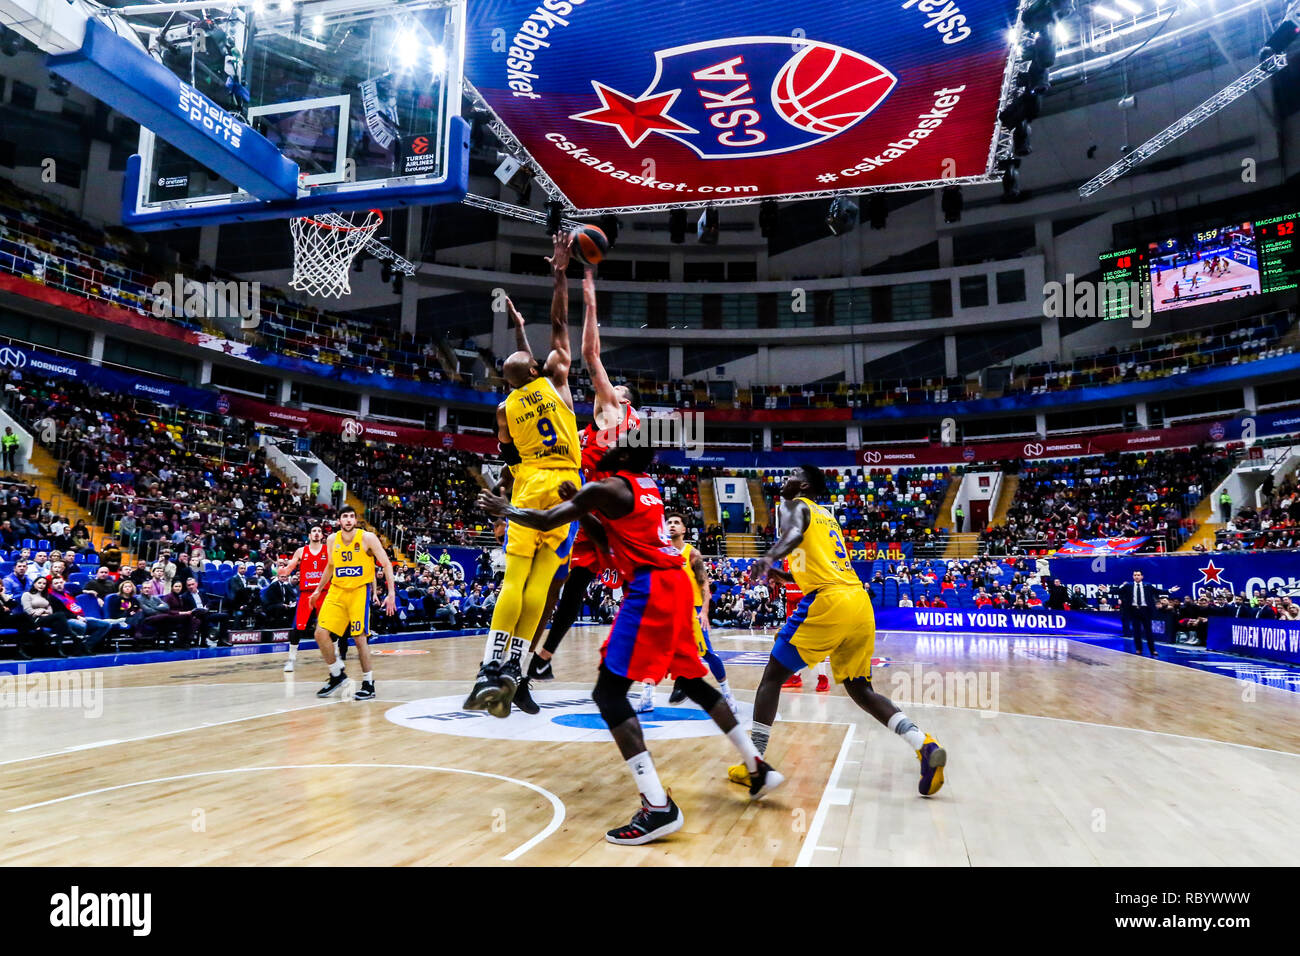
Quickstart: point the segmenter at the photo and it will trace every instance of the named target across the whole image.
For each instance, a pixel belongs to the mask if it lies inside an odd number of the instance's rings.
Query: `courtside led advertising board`
[[[581,211],[626,210],[649,205],[750,201],[763,197],[897,188],[989,177],[994,171],[998,112],[1004,90],[1011,82],[1009,33],[1018,20],[1016,0],[902,0],[854,4],[825,0],[794,4],[773,0],[631,3],[615,0],[469,0],[465,76],[572,204]]]

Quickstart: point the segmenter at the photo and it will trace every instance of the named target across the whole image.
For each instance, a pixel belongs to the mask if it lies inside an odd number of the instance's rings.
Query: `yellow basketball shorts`
[[[816,664],[829,656],[834,682],[858,678],[870,679],[875,635],[874,615],[868,593],[860,586],[844,585],[820,588],[804,596],[775,639],[772,655],[778,662],[795,672]]]
[[[563,468],[520,469],[516,477],[510,501],[515,507],[542,510],[552,508],[562,502],[557,490],[563,482],[570,481],[580,488],[583,482],[578,470]],[[537,531],[513,522],[507,525],[504,549],[506,554],[530,558],[541,548],[549,549],[562,558],[568,558],[578,526],[576,522],[545,532]]]
[[[353,638],[368,637],[374,584],[345,589],[333,584],[327,592],[318,615],[318,626],[335,635],[347,635]]]

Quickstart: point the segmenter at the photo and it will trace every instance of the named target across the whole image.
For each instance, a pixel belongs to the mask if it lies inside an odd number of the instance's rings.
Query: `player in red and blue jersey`
[[[654,479],[646,473],[655,451],[636,432],[604,455],[598,466],[608,477],[588,483],[561,504],[546,510],[514,508],[503,498],[482,492],[478,503],[488,513],[536,530],[550,530],[588,515],[599,515],[614,565],[627,583],[623,603],[602,649],[602,659],[592,696],[635,780],[643,803],[629,824],[607,832],[608,842],[637,846],[678,831],[685,819],[660,782],[627,693],[634,681],[661,682],[670,671],[679,677],[686,696],[706,711],[740,753],[750,771],[750,798],[759,798],[781,784],[785,779],[761,758],[719,692],[702,679],[709,671],[699,656],[695,639],[693,591],[679,551],[673,546],[666,526],[661,493]]]

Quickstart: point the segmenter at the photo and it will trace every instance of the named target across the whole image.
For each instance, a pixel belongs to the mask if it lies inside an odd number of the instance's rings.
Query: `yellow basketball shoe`
[[[744,786],[748,788],[751,783],[750,775],[744,763],[731,766],[728,770],[728,778],[730,782]]]
[[[924,796],[934,795],[942,788],[944,781],[943,768],[946,764],[947,757],[946,752],[933,737],[927,734],[921,747],[917,752],[920,768],[919,793]]]

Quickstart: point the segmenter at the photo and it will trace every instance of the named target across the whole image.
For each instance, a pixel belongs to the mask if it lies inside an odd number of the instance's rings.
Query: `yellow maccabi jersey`
[[[838,522],[830,512],[810,499],[802,498],[796,499],[807,504],[811,513],[811,521],[801,543],[789,556],[789,568],[796,585],[806,595],[816,590],[830,586],[851,586],[862,588],[862,583],[853,569]]]
[[[362,530],[358,527],[353,533],[352,541],[344,544],[341,531],[332,536],[333,541],[330,551],[330,560],[332,567],[331,586],[347,589],[354,589],[373,583],[376,578],[375,560],[362,543]]]
[[[527,385],[511,390],[505,401],[508,429],[524,468],[550,468],[579,469],[581,452],[575,413],[564,402],[552,381],[547,376],[540,376]]]
[[[702,607],[703,603],[703,593],[699,582],[691,565],[691,556],[694,551],[693,547],[688,543],[683,543],[681,550],[683,557],[683,565],[691,582],[694,599],[694,603],[696,607]]]

